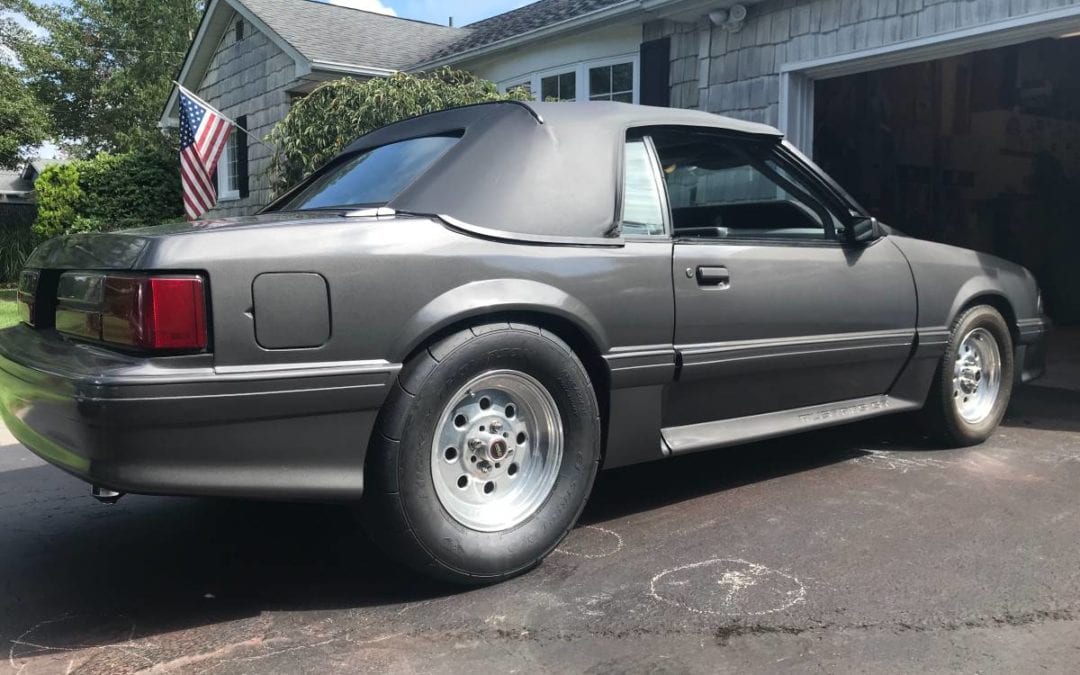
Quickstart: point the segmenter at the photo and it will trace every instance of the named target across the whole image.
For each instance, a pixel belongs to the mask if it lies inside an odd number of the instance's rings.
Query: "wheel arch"
[[[420,308],[405,324],[393,344],[399,345],[390,358],[394,361],[403,361],[421,346],[462,326],[488,322],[494,317],[515,316],[537,316],[581,335],[600,354],[610,347],[606,332],[592,310],[580,300],[553,286],[536,281],[515,279],[494,279],[469,283],[444,292]]]
[[[950,326],[965,312],[977,306],[984,305],[992,307],[1000,313],[1005,320],[1015,346],[1019,338],[1018,319],[1015,309],[1004,293],[1000,291],[986,290],[974,295],[961,302],[950,319]]]
[[[548,331],[566,343],[584,365],[596,396],[601,418],[601,460],[606,457],[611,384],[610,370],[603,356],[608,346],[606,334],[591,311],[575,298],[544,284],[513,280],[513,284],[481,282],[466,285],[443,294],[421,309],[406,328],[397,344],[402,345],[401,353],[394,355],[395,361],[406,362],[419,352],[442,339],[464,329],[492,323],[524,324]],[[498,296],[497,302],[491,299],[492,294]]]

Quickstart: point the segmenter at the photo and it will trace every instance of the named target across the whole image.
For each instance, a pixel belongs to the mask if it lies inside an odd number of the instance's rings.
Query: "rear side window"
[[[664,208],[654,163],[644,139],[627,140],[625,151],[622,233],[627,236],[665,236]]]
[[[434,162],[458,142],[459,135],[416,138],[379,147],[359,153],[318,177],[280,208],[285,211],[352,208],[387,204],[429,168]]]

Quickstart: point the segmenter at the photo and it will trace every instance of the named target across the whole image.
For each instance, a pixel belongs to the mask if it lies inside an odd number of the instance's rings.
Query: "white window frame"
[[[640,103],[640,56],[636,53],[632,55],[626,55],[585,62],[581,65],[581,69],[578,90],[579,100],[590,101],[589,82],[590,70],[594,68],[608,67],[628,63],[632,63],[632,103],[636,104]]]
[[[575,74],[575,101],[581,101],[581,79],[580,66],[564,66],[562,67],[540,72],[533,75],[533,80],[535,84],[532,90],[533,94],[537,101],[543,101],[542,82],[545,78],[562,75]]]
[[[536,96],[536,91],[535,91],[532,78],[520,78],[510,82],[502,87],[503,94],[518,88],[528,88],[531,95]]]
[[[516,87],[530,82],[534,99],[539,101],[542,94],[541,82],[544,78],[573,72],[576,76],[575,102],[589,102],[589,71],[593,68],[631,63],[633,68],[633,104],[640,104],[640,52],[631,52],[604,58],[572,63],[520,75],[503,81],[499,88],[505,93]]]
[[[236,132],[234,128],[221,154],[217,164],[218,190],[218,202],[236,201],[240,199],[240,194],[239,185],[234,189],[229,189],[228,184],[230,170],[233,150],[233,145],[236,141]]]

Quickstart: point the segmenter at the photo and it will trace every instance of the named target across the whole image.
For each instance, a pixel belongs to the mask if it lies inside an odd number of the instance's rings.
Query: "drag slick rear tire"
[[[534,568],[560,543],[578,519],[592,487],[600,459],[600,424],[597,400],[586,370],[573,350],[554,334],[533,326],[503,323],[478,326],[457,332],[421,351],[406,363],[393,390],[381,410],[367,456],[362,519],[369,534],[388,554],[427,576],[460,584],[478,585],[499,582]]]

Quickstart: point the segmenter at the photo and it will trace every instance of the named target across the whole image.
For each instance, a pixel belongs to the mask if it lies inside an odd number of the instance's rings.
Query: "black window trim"
[[[240,200],[250,198],[250,173],[249,160],[250,146],[247,132],[248,120],[247,115],[242,115],[236,118],[237,127],[234,131],[236,140],[237,186]]]
[[[854,220],[872,215],[863,206],[829,175],[789,142],[785,140],[781,142],[778,151],[788,163],[796,167],[809,180],[828,196],[830,201],[837,210],[846,216],[841,220],[846,226],[851,224]]]

